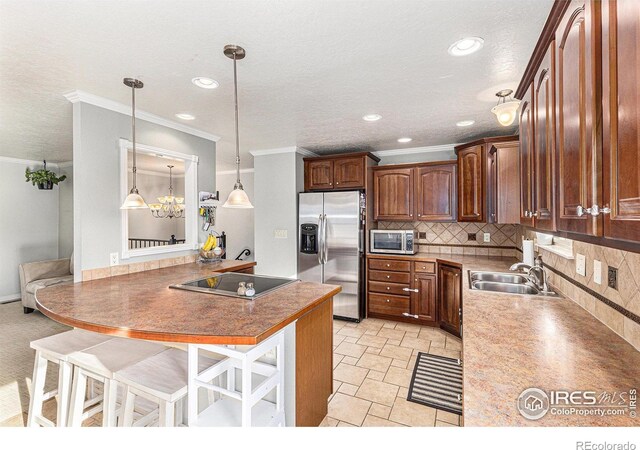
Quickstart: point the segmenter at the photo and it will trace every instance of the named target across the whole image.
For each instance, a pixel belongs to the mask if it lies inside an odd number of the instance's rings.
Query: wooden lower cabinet
[[[456,315],[461,305],[461,297],[460,270],[452,266],[445,266],[432,260],[424,260],[408,257],[382,257],[374,256],[368,258],[368,316],[372,317],[418,324],[426,326],[440,327],[459,336],[460,332],[459,321],[454,323],[450,312],[455,308]],[[458,284],[449,282],[449,269],[456,269]],[[439,285],[439,273],[443,273],[446,278],[444,287]],[[454,305],[449,301],[449,297],[456,299],[458,303]],[[448,291],[453,286],[458,286],[453,294]],[[441,311],[442,307],[447,308],[443,319]],[[444,305],[441,300],[442,295],[447,296]]]
[[[440,327],[447,331],[459,336],[461,335],[462,303],[462,272],[460,268],[444,264],[440,264],[438,273],[439,283],[438,310]]]

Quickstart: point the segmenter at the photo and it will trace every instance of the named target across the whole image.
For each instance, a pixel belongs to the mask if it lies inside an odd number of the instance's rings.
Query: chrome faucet
[[[534,284],[538,289],[545,293],[551,292],[547,282],[547,276],[546,271],[543,265],[542,257],[539,254],[536,258],[533,266],[521,262],[513,264],[510,268],[511,271],[516,271],[522,269],[526,271],[530,282]]]

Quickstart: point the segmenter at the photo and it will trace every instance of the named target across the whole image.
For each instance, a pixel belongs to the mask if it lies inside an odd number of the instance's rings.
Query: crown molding
[[[236,170],[235,169],[233,170],[216,171],[216,175],[225,175],[236,174]],[[252,168],[247,168],[243,169],[240,169],[240,173],[243,174],[250,173],[254,173],[256,169]]]
[[[376,151],[371,152],[378,157],[384,157],[415,154],[426,153],[440,152],[445,151],[454,151],[454,147],[460,144],[447,144],[443,145],[420,147],[409,148],[403,149],[396,149]]]
[[[127,105],[102,97],[79,90],[76,90],[62,95],[72,103],[76,103],[80,102],[89,104],[126,115],[131,116],[131,106]],[[216,142],[220,140],[220,136],[215,135],[177,122],[172,121],[156,115],[140,110],[136,110],[136,118],[142,120],[173,129],[192,135]]]
[[[24,159],[9,157],[0,156],[0,162],[15,164],[26,165],[43,164],[43,160],[36,160]],[[64,167],[60,165],[64,163],[47,162],[47,166],[55,168]]]
[[[137,168],[137,174],[139,174],[155,176],[166,178],[170,177],[169,173],[151,170],[141,169]],[[179,178],[185,178],[185,174],[173,174],[172,176],[174,179]],[[132,169],[128,169],[128,173],[132,173]]]
[[[291,153],[298,153],[304,156],[311,157],[318,155],[308,150],[301,147],[292,146],[290,147],[285,147],[269,149],[255,150],[250,151],[250,154],[255,157],[256,156],[263,156],[276,154]]]

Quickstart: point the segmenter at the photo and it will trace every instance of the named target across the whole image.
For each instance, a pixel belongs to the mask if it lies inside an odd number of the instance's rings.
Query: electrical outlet
[[[278,229],[274,230],[274,238],[282,239],[286,239],[288,235],[288,233],[286,229]]]
[[[490,233],[485,233],[487,232],[483,233],[483,241],[484,243],[488,243],[491,242],[490,235],[491,237]]]
[[[617,280],[618,269],[610,266],[608,266],[608,286],[616,290],[618,289],[618,285]]]
[[[576,269],[575,267],[576,274],[583,275],[581,276],[586,276],[586,259],[585,255],[580,254],[576,254]]]
[[[593,279],[594,283],[598,284],[598,285],[602,284],[602,266],[601,261],[597,260],[594,260],[594,269]]]
[[[468,240],[471,241],[476,241],[476,234],[474,233],[468,233]]]
[[[119,263],[119,255],[116,251],[115,253],[110,253],[110,266],[117,266]]]

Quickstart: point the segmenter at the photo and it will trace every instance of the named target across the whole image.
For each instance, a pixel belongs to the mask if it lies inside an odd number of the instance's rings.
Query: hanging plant
[[[26,178],[26,182],[31,182],[35,186],[37,185],[39,190],[49,190],[53,189],[53,185],[58,185],[59,182],[63,181],[67,178],[65,174],[59,177],[54,172],[47,170],[46,165],[46,161],[44,161],[44,168],[36,171],[32,171],[28,168],[26,169],[25,174]]]

